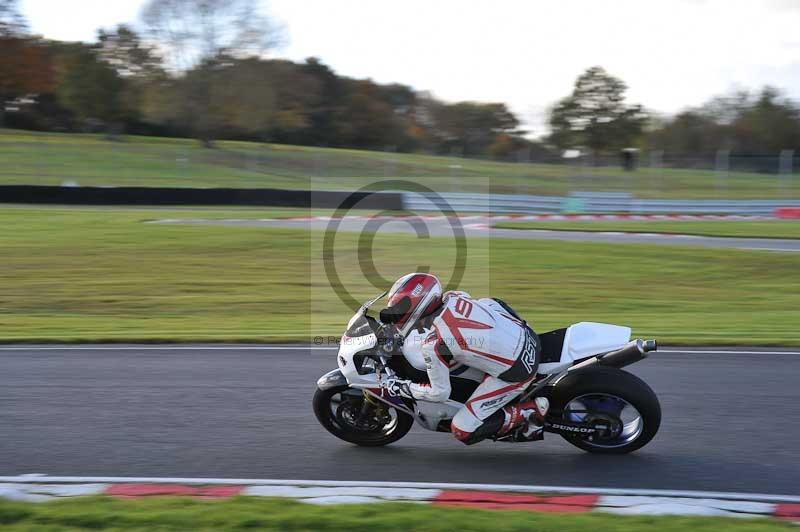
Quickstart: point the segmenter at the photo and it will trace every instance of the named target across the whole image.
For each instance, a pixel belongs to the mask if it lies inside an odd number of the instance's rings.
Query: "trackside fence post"
[[[781,186],[782,192],[791,195],[793,191],[793,170],[794,150],[790,149],[785,149],[780,152],[779,161],[779,171],[781,182]]]

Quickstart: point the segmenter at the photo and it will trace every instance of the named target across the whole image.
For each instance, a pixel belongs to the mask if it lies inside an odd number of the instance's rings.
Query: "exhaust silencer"
[[[626,346],[616,351],[600,355],[597,359],[598,363],[601,365],[619,368],[635,363],[647,357],[649,352],[657,350],[657,344],[656,340],[645,340],[638,339],[628,343]]]
[[[651,340],[647,340],[643,341],[643,350],[646,352],[650,352],[655,351],[658,349],[657,345],[657,341],[654,339],[649,339]]]

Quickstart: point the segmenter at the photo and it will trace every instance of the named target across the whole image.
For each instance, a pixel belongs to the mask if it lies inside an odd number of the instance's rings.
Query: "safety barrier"
[[[273,206],[303,208],[337,208],[343,205],[360,209],[430,211],[452,210],[461,213],[587,214],[629,213],[634,214],[720,214],[770,216],[780,212],[796,212],[800,207],[800,200],[726,200],[636,199],[625,193],[593,193],[577,192],[568,196],[511,195],[444,192],[437,196],[413,192],[356,192],[334,191],[314,192],[299,190],[265,189],[127,187],[76,187],[8,185],[0,187],[0,203],[67,204],[98,205],[232,205]]]
[[[67,204],[92,205],[228,205],[273,206],[303,208],[336,208],[345,203],[364,209],[399,210],[403,208],[402,197],[399,193],[383,192],[374,193],[333,191],[321,193],[299,190],[264,189],[208,188],[115,187],[75,187],[10,185],[0,187],[0,203]]]
[[[520,213],[541,214],[563,213],[586,214],[624,213],[639,214],[674,214],[687,213],[750,215],[766,216],[774,214],[778,208],[800,208],[800,200],[693,200],[671,199],[667,200],[637,199],[625,194],[577,194],[565,197],[559,196],[513,195],[458,193],[442,193],[439,200],[430,195],[403,192],[403,204],[406,210],[421,211],[439,211],[442,201],[458,212]]]
[[[794,207],[784,207],[776,209],[775,214],[776,217],[782,219],[791,219],[800,220],[800,208]]]

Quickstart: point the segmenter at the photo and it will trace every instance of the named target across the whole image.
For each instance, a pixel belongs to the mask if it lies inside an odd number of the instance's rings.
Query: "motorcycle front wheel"
[[[406,413],[396,409],[379,401],[369,400],[362,391],[344,386],[340,386],[325,390],[317,389],[313,398],[313,410],[319,422],[328,432],[345,441],[361,446],[383,446],[393,443],[407,434],[413,425],[413,418]]]
[[[551,416],[572,422],[585,423],[601,423],[610,427],[606,432],[592,435],[566,434],[561,436],[571,444],[589,452],[603,454],[624,454],[632,452],[646,445],[657,433],[661,420],[661,409],[656,395],[646,383],[631,373],[616,368],[594,367],[574,372],[558,382],[550,395]]]

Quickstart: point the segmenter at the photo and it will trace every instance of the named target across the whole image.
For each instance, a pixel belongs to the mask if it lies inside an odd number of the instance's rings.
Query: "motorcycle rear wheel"
[[[651,441],[658,431],[661,420],[661,410],[657,396],[646,383],[634,375],[620,369],[605,367],[595,367],[581,370],[567,376],[557,384],[550,394],[551,415],[555,418],[573,422],[590,422],[597,419],[609,423],[615,427],[609,434],[596,436],[562,434],[563,438],[573,445],[588,452],[602,454],[626,454],[639,449]]]
[[[313,410],[320,424],[329,432],[340,439],[361,446],[376,447],[390,444],[400,439],[407,434],[413,425],[414,419],[406,413],[381,403],[385,412],[378,412],[370,404],[366,410],[366,415],[362,415],[364,396],[361,391],[344,386],[340,386],[325,390],[317,389],[313,398]]]

